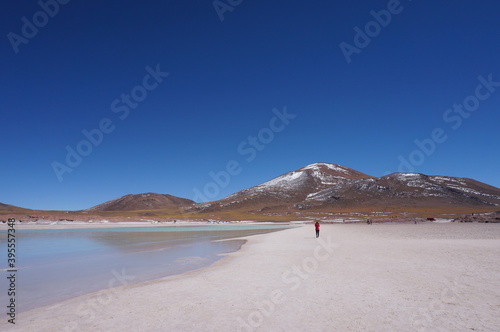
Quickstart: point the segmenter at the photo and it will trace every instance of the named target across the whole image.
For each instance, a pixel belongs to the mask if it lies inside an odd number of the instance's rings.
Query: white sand
[[[280,232],[250,237],[248,243],[241,249],[207,268],[145,284],[111,289],[17,315],[15,329],[22,331],[295,331],[500,331],[500,224],[425,223],[425,224],[322,225],[320,241],[314,238],[314,229],[312,225]],[[1,330],[13,330],[4,315],[0,326]],[[110,280],[115,286],[120,285],[119,280],[110,273]]]

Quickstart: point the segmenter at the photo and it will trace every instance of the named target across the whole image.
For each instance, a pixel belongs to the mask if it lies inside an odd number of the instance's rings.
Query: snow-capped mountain
[[[431,207],[462,206],[488,206],[492,207],[500,205],[500,189],[471,179],[442,176],[431,176],[415,173],[395,173],[380,177],[374,177],[343,166],[325,163],[315,163],[285,174],[259,185],[235,193],[221,200],[214,202],[200,204],[195,208],[200,211],[213,211],[231,209],[257,210],[264,211],[270,209],[301,209],[367,206],[380,207],[385,206],[412,207],[427,206]]]
[[[245,189],[227,197],[226,199],[233,200],[237,200],[243,198],[247,200],[265,196],[270,199],[274,197],[279,201],[289,201],[304,200],[310,195],[321,190],[329,188],[337,185],[341,185],[347,181],[355,179],[362,179],[373,178],[370,176],[346,167],[327,163],[316,163],[301,168],[295,171],[289,172],[255,187]]]
[[[237,192],[219,201],[202,204],[195,208],[206,211],[224,209],[253,208],[266,207],[269,205],[278,205],[302,202],[309,196],[320,191],[330,188],[335,185],[340,185],[348,181],[356,179],[372,178],[373,177],[343,166],[325,163],[315,163],[287,173],[273,179],[262,184]]]

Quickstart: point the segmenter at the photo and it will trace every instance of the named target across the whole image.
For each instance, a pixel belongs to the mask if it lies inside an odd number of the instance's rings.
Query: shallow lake
[[[16,230],[16,302],[18,311],[24,311],[89,293],[114,287],[147,281],[185,272],[207,266],[221,258],[221,254],[237,251],[244,242],[239,237],[266,233],[281,230],[288,227],[277,225],[219,225],[215,226],[196,226],[129,228],[37,230]],[[6,298],[7,256],[7,231],[0,231],[0,266],[5,282],[0,283],[2,298]]]

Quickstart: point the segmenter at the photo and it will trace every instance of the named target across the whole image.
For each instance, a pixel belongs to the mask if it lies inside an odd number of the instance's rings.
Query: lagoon
[[[144,227],[134,228],[66,229],[16,230],[16,243],[17,292],[16,297],[17,307],[20,312],[51,304],[104,289],[148,281],[208,266],[222,257],[221,255],[238,250],[245,241],[237,238],[280,230],[288,227],[279,225],[219,225],[213,226]],[[7,231],[0,231],[0,251],[2,255],[0,269],[6,274],[7,262]]]

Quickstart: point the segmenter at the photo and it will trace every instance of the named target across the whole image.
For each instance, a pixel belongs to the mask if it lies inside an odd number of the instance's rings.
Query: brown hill
[[[30,210],[12,205],[1,203],[0,204],[0,213],[10,213],[25,212],[30,211]]]
[[[189,199],[182,198],[166,194],[150,193],[144,193],[142,194],[131,194],[112,200],[106,202],[90,208],[86,211],[127,211],[142,210],[165,209],[184,206],[196,203]]]

